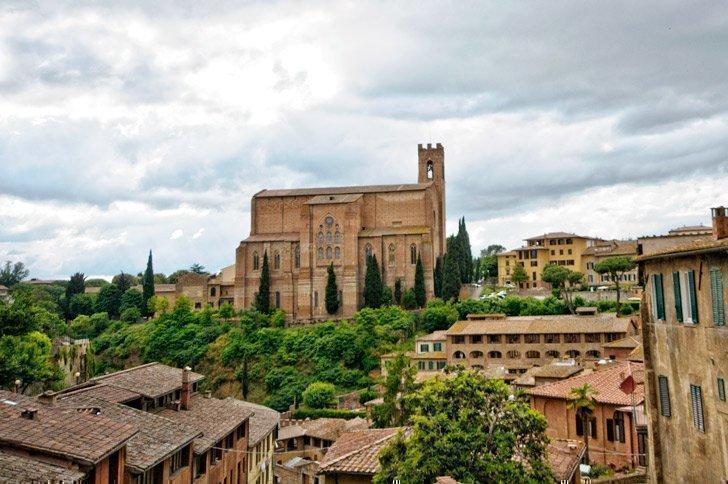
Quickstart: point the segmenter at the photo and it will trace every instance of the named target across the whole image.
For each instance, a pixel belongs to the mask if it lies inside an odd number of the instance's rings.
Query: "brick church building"
[[[381,266],[385,284],[393,289],[396,279],[402,280],[403,291],[414,286],[416,256],[422,257],[428,299],[433,296],[433,270],[436,258],[445,252],[445,186],[443,145],[418,145],[418,183],[404,184],[343,187],[264,190],[254,195],[251,201],[251,235],[241,242],[236,251],[234,301],[236,309],[252,307],[258,289],[264,253],[268,254],[271,279],[271,305],[285,311],[291,320],[306,321],[352,316],[362,304],[367,254],[374,254]],[[328,315],[325,308],[325,288],[329,263],[334,265],[341,304],[338,314]]]

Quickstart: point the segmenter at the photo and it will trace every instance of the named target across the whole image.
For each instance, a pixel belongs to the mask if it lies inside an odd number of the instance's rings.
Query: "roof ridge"
[[[397,431],[397,432],[389,434],[365,445],[357,449],[351,451],[331,461],[326,463],[323,467],[327,467],[336,463],[344,459],[361,452],[390,438],[396,434],[401,428],[392,428]],[[364,429],[360,430],[349,431],[350,433],[359,432],[363,432],[385,430],[390,430],[388,429]]]
[[[132,371],[161,364],[161,363],[155,361],[152,362],[128,368],[114,372],[94,377],[89,381],[99,381],[112,376],[131,372]]]

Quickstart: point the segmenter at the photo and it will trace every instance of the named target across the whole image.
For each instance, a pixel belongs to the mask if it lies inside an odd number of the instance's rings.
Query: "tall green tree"
[[[416,264],[414,286],[414,290],[417,303],[418,307],[424,307],[426,303],[426,294],[424,274],[424,270],[420,255],[418,252]]]
[[[511,281],[515,283],[516,285],[520,286],[521,283],[528,281],[528,275],[522,263],[517,262],[511,275]]]
[[[138,284],[138,279],[134,276],[130,274],[127,274],[122,271],[120,273],[112,278],[112,283],[116,284],[121,294],[123,294],[129,289],[134,286]]]
[[[35,331],[19,336],[0,336],[0,388],[10,389],[15,387],[16,380],[20,381],[19,392],[25,392],[29,386],[35,383],[43,383],[48,384],[60,381],[62,377],[59,367],[51,361],[51,351],[52,347],[50,339],[45,334]]]
[[[334,407],[336,403],[335,394],[336,388],[332,383],[316,381],[318,382],[313,382],[307,386],[302,395],[303,402],[307,407],[319,409]]]
[[[594,270],[600,274],[608,274],[612,282],[614,282],[616,290],[616,311],[617,315],[620,315],[621,304],[620,299],[621,292],[620,281],[621,277],[626,273],[634,269],[636,265],[634,261],[630,257],[624,256],[617,256],[608,258],[598,263],[594,266]]]
[[[120,307],[122,294],[116,284],[109,284],[102,287],[97,295],[96,302],[96,312],[105,312],[112,318],[117,318],[120,313],[119,309]]]
[[[181,276],[182,276],[191,272],[190,271],[186,269],[182,269],[175,271],[168,276],[166,281],[170,284],[176,284]]]
[[[24,279],[29,275],[29,271],[25,267],[24,263],[19,261],[14,263],[10,261],[6,261],[0,270],[0,284],[10,288]]]
[[[193,263],[190,267],[189,272],[195,273],[198,274],[209,274],[206,270],[205,272],[205,267],[198,263]]]
[[[375,309],[381,307],[381,301],[383,286],[379,265],[376,258],[376,255],[373,254],[367,258],[365,278],[364,295],[364,306]]]
[[[445,254],[443,269],[442,299],[446,301],[452,300],[457,301],[459,297],[460,289],[460,270],[458,256],[458,251],[454,250]]]
[[[395,281],[394,287],[394,291],[393,295],[395,304],[400,305],[402,304],[403,291],[402,290],[402,283],[401,279],[397,278]]]
[[[404,353],[400,353],[393,359],[385,362],[387,373],[383,383],[383,403],[373,409],[373,419],[375,426],[382,428],[402,425],[407,422],[409,414],[406,404],[405,397],[414,391],[415,387],[414,379],[416,370]]]
[[[590,420],[595,408],[595,402],[594,397],[599,393],[587,383],[579,387],[575,387],[570,390],[570,400],[567,404],[567,408],[574,410],[581,420],[583,435],[585,446],[585,463],[590,465],[589,448]]]
[[[553,482],[554,478],[548,463],[547,452],[546,419],[530,407],[528,400],[521,395],[513,396],[508,386],[501,380],[487,378],[475,370],[459,370],[448,378],[426,380],[420,389],[404,399],[411,415],[408,421],[412,431],[408,437],[401,433],[387,444],[379,455],[380,468],[372,482],[376,484],[388,484],[392,482],[423,483],[434,482],[438,476],[450,476],[459,482],[503,482],[536,483]]]
[[[85,277],[83,273],[79,273],[77,272],[71,276],[65,290],[65,299],[66,319],[74,319],[76,315],[72,314],[70,308],[73,297],[78,294],[83,294],[85,291]]]
[[[325,295],[325,303],[328,314],[332,315],[337,313],[339,308],[338,289],[336,281],[336,275],[334,269],[333,262],[331,262],[328,267],[327,272],[327,279]]]
[[[265,250],[261,269],[261,273],[258,292],[256,297],[256,301],[255,305],[257,310],[265,314],[270,314],[270,283],[271,285],[270,276],[269,264],[267,252]]]
[[[472,269],[473,261],[471,247],[464,216],[463,218],[459,220],[458,232],[456,236],[456,243],[459,249],[458,254],[458,260],[460,271],[460,279],[461,283],[468,283],[472,282],[473,267]]]
[[[143,294],[138,290],[134,288],[131,288],[121,295],[119,311],[122,313],[129,308],[133,308],[137,309],[140,315],[145,313],[146,310],[143,298]]]
[[[148,302],[150,298],[154,296],[155,292],[154,286],[155,282],[155,277],[153,269],[152,251],[150,249],[147,264],[142,280],[143,293],[143,308],[142,313],[148,316],[152,316],[148,308]]]
[[[574,286],[582,281],[583,275],[579,272],[575,272],[563,266],[552,264],[548,264],[543,270],[541,278],[545,282],[551,284],[552,288],[558,290],[561,296],[571,313],[575,315],[575,310],[571,294]]]
[[[443,256],[437,256],[435,267],[433,273],[434,289],[434,293],[435,297],[441,298],[442,296],[443,271],[442,264]]]

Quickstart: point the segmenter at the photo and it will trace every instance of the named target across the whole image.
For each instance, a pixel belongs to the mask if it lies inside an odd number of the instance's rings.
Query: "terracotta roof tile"
[[[44,404],[30,397],[0,390],[0,442],[14,447],[36,450],[42,453],[65,456],[73,460],[88,463],[96,463],[125,444],[138,431],[134,426],[116,422],[103,416],[80,413],[74,410]],[[20,415],[22,411],[35,408],[36,412],[33,420]]]
[[[629,335],[629,336],[609,342],[603,344],[602,347],[606,348],[634,349],[642,345],[642,340],[640,335]]]
[[[603,313],[592,316],[557,315],[553,316],[519,316],[488,320],[474,320],[458,321],[447,331],[448,335],[508,334],[563,333],[603,333],[607,332],[622,333],[629,333],[632,324],[629,318],[617,318],[615,313]]]
[[[192,427],[157,415],[82,394],[78,394],[64,397],[58,405],[78,410],[96,408],[100,410],[100,415],[114,421],[136,427],[140,431],[127,442],[127,465],[141,472],[146,471],[182,448],[200,435],[200,431]]]
[[[238,401],[238,403],[244,406],[253,412],[249,420],[249,441],[248,446],[252,448],[259,442],[278,427],[280,420],[280,413],[268,407],[250,402],[244,401]]]
[[[425,183],[382,185],[355,186],[341,187],[308,188],[288,189],[283,189],[263,190],[254,195],[254,198],[297,196],[336,195],[348,194],[371,193],[396,192],[405,191],[416,191],[423,190],[432,185],[432,181]]]
[[[45,462],[29,456],[17,455],[6,450],[0,450],[0,482],[5,483],[17,483],[30,482],[35,483],[48,482],[68,484],[75,484],[84,482],[85,474],[76,468],[69,468]]]
[[[320,473],[347,473],[372,475],[376,473],[379,467],[378,455],[380,451],[401,429],[397,428],[387,428],[383,429],[372,429],[349,432],[342,434],[333,444],[320,463]]]
[[[159,363],[153,362],[113,373],[96,377],[89,381],[101,382],[138,393],[149,398],[155,398],[169,393],[182,387],[182,369],[176,368]],[[197,382],[205,378],[201,374],[190,372],[189,378],[191,383]]]
[[[189,410],[164,409],[158,415],[190,426],[200,431],[203,434],[194,441],[194,453],[199,455],[207,451],[216,443],[235,429],[253,414],[252,410],[239,401],[231,398],[224,399],[208,398],[195,394],[190,399],[191,405]]]
[[[558,232],[554,232],[546,233],[541,235],[528,238],[523,240],[531,241],[532,240],[542,239],[559,238],[575,238],[592,239],[592,237],[581,236],[573,233],[564,232],[560,232],[556,231]]]
[[[58,399],[61,400],[81,395],[99,398],[108,402],[123,403],[140,398],[140,394],[127,389],[108,384],[102,383],[85,386],[74,387],[62,393],[58,394]]]
[[[327,440],[334,441],[342,434],[350,431],[367,429],[369,426],[368,420],[358,417],[349,420],[338,418],[322,418],[300,421],[293,425],[288,425],[281,428],[279,432],[278,440],[283,440],[294,437],[305,436]]]
[[[416,338],[417,341],[442,341],[446,339],[447,330],[438,330],[426,335],[422,336]]]
[[[696,252],[709,252],[728,251],[728,238],[724,239],[709,239],[697,240],[689,243],[673,246],[634,258],[637,261],[644,261],[656,258],[673,257],[677,257],[690,254]]]
[[[585,444],[579,440],[559,439],[552,439],[547,448],[547,456],[551,467],[554,472],[556,478],[556,482],[571,482],[571,479],[578,468],[579,463],[585,451]]]
[[[642,363],[623,361],[625,362],[609,363],[603,368],[588,374],[578,375],[570,378],[547,384],[527,390],[528,395],[539,396],[563,399],[572,399],[571,392],[573,388],[589,384],[597,393],[594,397],[595,402],[616,405],[631,405],[632,401],[630,395],[624,393],[619,387],[628,374],[632,374],[636,382],[635,397],[635,403],[641,403],[644,398],[644,367]]]

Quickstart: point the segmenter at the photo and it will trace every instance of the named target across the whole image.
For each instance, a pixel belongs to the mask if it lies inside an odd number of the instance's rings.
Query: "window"
[[[236,429],[236,438],[239,440],[245,438],[246,431],[245,424],[241,425]]]
[[[600,352],[597,350],[588,350],[586,353],[586,357],[588,358],[599,359],[601,356]]]
[[[597,333],[588,333],[586,334],[585,335],[585,342],[590,343],[601,342],[601,334]]]
[[[526,352],[526,358],[532,359],[536,359],[540,358],[540,354],[538,351],[532,350],[530,350]]]
[[[720,267],[710,268],[711,293],[713,318],[714,325],[719,326],[725,326],[725,309],[724,294],[723,277]]]
[[[493,344],[499,344],[501,341],[501,336],[499,335],[488,335],[487,340],[488,338],[488,343]]]
[[[538,262],[536,261],[531,261],[531,267],[536,267],[538,266]]]
[[[580,351],[573,349],[571,349],[566,352],[566,353],[569,358],[578,358],[580,355]]]
[[[614,415],[613,423],[614,421],[614,427],[615,439],[622,443],[625,443],[625,433],[624,420],[624,416],[622,412],[616,411]]]
[[[545,334],[544,337],[544,342],[549,344],[553,344],[561,342],[560,341],[560,335],[558,334]]]
[[[502,356],[501,352],[497,351],[490,351],[488,354],[488,358],[495,359],[501,359],[502,357]]]
[[[276,291],[275,294],[275,305],[277,309],[280,309],[281,305],[281,298],[280,291]]]
[[[425,370],[425,362],[423,361],[418,361],[418,370]]]
[[[465,336],[453,336],[453,343],[456,344],[464,344],[465,342]]]
[[[415,244],[411,244],[410,249],[410,263],[413,265],[417,263],[417,248]]]
[[[253,270],[258,270],[259,268],[259,256],[257,252],[253,252],[252,265]]]
[[[174,454],[171,459],[171,464],[170,473],[175,473],[180,469],[186,466],[188,462],[188,458],[189,446],[187,446],[182,449]]]
[[[429,352],[429,344],[420,344],[420,353],[424,353]]]
[[[216,295],[216,289],[215,287],[211,287],[210,290],[210,295],[211,297],[215,297]]]
[[[564,334],[564,342],[567,343],[579,343],[581,340],[581,335],[579,334]]]
[[[726,401],[726,398],[725,383],[723,378],[717,378],[717,384],[718,396],[720,401]]]
[[[300,259],[301,261],[300,246],[296,244],[294,251],[294,264],[295,268],[300,268]]]
[[[433,351],[437,352],[442,351],[442,343],[437,342],[433,344]]]
[[[336,244],[341,244],[343,240],[343,238],[342,233],[338,230],[338,226],[337,224],[337,229],[335,233],[334,238]]]
[[[516,359],[520,358],[520,352],[516,350],[512,350],[507,352],[507,357],[511,359]]]
[[[515,334],[516,335],[510,334],[506,336],[506,343],[511,344],[519,344],[521,339],[521,335]]]
[[[314,291],[314,307],[318,308],[318,291]]]
[[[330,227],[332,226],[334,221],[333,217],[329,215],[325,219],[325,224],[328,226],[326,227]]]
[[[528,334],[524,335],[524,342],[528,344],[536,344],[540,343],[540,335],[538,334]]]
[[[673,289],[675,306],[676,316],[676,320],[679,322],[683,322],[683,310],[682,305],[683,305],[680,279],[680,275],[679,271],[675,271],[677,272],[673,272]]]
[[[454,356],[455,359],[465,359],[465,353],[461,351],[456,351],[453,356]]]
[[[394,244],[390,244],[388,248],[388,261],[389,265],[393,265],[395,264],[396,256],[396,248]]]
[[[482,335],[475,335],[471,336],[471,344],[477,344],[482,343]]]
[[[331,246],[328,246],[326,249],[326,259],[329,260],[333,258],[333,250]]]
[[[446,364],[446,362],[442,361],[438,361],[437,364],[437,369],[439,370],[445,368]]]
[[[534,270],[534,272],[532,272],[532,280],[535,281],[537,280],[537,274]]]
[[[434,176],[434,170],[433,163],[432,161],[428,161],[426,167],[426,175],[428,180],[432,180]]]
[[[572,253],[572,249],[568,249],[568,254],[571,255]]]
[[[691,384],[690,386],[691,402],[693,417],[693,423],[695,427],[702,432],[706,431],[705,430],[705,424],[704,420],[702,396],[702,391],[700,386]]]
[[[695,270],[691,270],[686,273],[689,298],[690,316],[693,324],[697,324],[699,320],[698,317],[697,294],[696,291]]]
[[[607,441],[613,442],[615,439],[614,424],[614,420],[610,418],[606,419],[606,427]]]
[[[280,254],[276,251],[274,254],[274,269],[278,270],[279,268],[280,270],[280,263],[281,257],[280,259]]]
[[[317,250],[317,258],[319,259],[323,259],[324,257],[324,251],[323,247],[318,247]]]
[[[651,278],[652,280],[652,297],[653,315],[656,320],[665,320],[664,296],[663,291],[663,279],[662,274],[653,274]]]
[[[563,249],[559,249],[559,255],[563,255],[564,253]]]
[[[659,397],[660,413],[662,416],[669,417],[671,416],[671,408],[670,395],[668,381],[667,377],[660,375],[658,378],[658,389]]]
[[[339,259],[341,259],[341,251],[340,247],[336,246],[334,250],[334,258],[338,260]]]
[[[194,465],[194,472],[195,478],[198,478],[206,473],[207,461],[207,453],[196,457]]]
[[[470,358],[482,358],[484,355],[485,354],[481,351],[477,350],[470,352]]]
[[[428,361],[428,370],[434,370],[434,361]]]
[[[319,244],[323,244],[324,240],[324,235],[322,231],[319,231],[317,235],[317,243]]]
[[[332,232],[328,231],[326,234],[326,243],[330,244],[333,243],[333,236]]]
[[[558,351],[554,350],[549,350],[547,351],[546,352],[546,356],[550,358],[558,358],[560,357],[560,353]]]
[[[367,259],[369,259],[373,254],[372,247],[370,244],[366,244],[364,251],[365,257]]]

